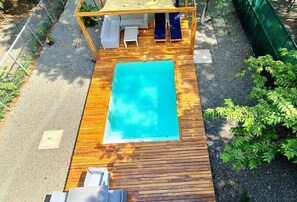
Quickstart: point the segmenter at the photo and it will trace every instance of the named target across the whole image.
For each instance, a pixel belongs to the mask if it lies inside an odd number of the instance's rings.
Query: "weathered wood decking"
[[[193,60],[193,56],[189,54],[189,34],[187,22],[182,22],[183,38],[182,42],[166,43],[161,42],[154,44],[152,23],[149,30],[140,30],[138,38],[139,48],[132,42],[128,44],[128,49],[124,48],[123,39],[123,33],[121,33],[121,44],[120,49],[108,50],[104,51],[103,49],[99,51],[99,58],[96,64],[76,144],[65,189],[67,191],[73,187],[82,186],[86,172],[88,167],[107,167],[112,176],[110,189],[124,188],[128,194],[128,201],[214,201],[215,198],[206,142],[200,102]],[[105,145],[101,144],[107,114],[113,74],[115,63],[124,61],[169,60],[174,60],[177,98],[178,102],[178,113],[180,133],[180,141],[109,144]]]

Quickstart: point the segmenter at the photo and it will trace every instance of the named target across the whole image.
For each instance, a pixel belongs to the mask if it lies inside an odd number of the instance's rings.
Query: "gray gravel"
[[[1,181],[0,186],[0,202],[12,201],[16,202],[21,201],[43,201],[47,193],[51,194],[54,190],[61,191],[63,190],[76,137],[78,130],[94,64],[90,59],[93,59],[89,48],[73,15],[75,7],[75,1],[68,1],[64,12],[61,16],[59,22],[54,25],[52,33],[55,43],[53,46],[45,46],[38,61],[32,75],[22,89],[21,95],[12,112],[8,114],[0,131],[0,177]],[[45,150],[38,150],[38,146],[44,130],[64,130],[59,149]],[[94,35],[100,31],[96,28],[91,30]]]
[[[252,84],[250,75],[239,78],[235,77],[236,72],[247,67],[242,61],[247,57],[252,55],[252,50],[243,31],[235,11],[231,3],[226,3],[224,8],[220,10],[216,9],[212,4],[209,10],[210,16],[207,17],[205,26],[199,26],[196,44],[196,49],[211,49],[213,64],[196,65],[197,76],[199,84],[203,110],[211,107],[222,106],[224,98],[232,98],[236,104],[248,105],[253,103],[246,98],[252,87]],[[213,177],[217,201],[240,201],[240,192],[241,188],[245,188],[252,201],[297,201],[297,165],[290,164],[284,158],[280,157],[270,165],[266,165],[254,170],[233,171],[231,164],[223,164],[220,158],[224,145],[230,140],[231,136],[229,130],[235,123],[221,120],[205,121],[205,123]]]

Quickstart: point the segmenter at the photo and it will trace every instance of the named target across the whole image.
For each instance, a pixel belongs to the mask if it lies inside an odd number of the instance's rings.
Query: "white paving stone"
[[[40,142],[38,149],[40,150],[45,149],[54,149],[59,148],[60,142],[63,132],[63,130],[47,130],[49,131],[44,131],[43,135]]]
[[[194,50],[194,63],[198,64],[211,63],[212,63],[212,61],[211,54],[209,49],[197,49],[199,50]]]

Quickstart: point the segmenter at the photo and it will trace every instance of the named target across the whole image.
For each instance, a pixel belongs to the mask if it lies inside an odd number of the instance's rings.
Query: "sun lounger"
[[[94,186],[98,186],[109,185],[110,180],[110,176],[107,169],[105,168],[95,168],[89,167],[87,173],[84,183],[84,187]]]
[[[165,13],[155,13],[155,31],[154,36],[155,42],[159,41],[163,41],[166,42],[166,18]]]
[[[170,36],[170,42],[173,41],[180,41],[182,38],[181,28],[180,21],[180,13],[178,12],[174,12],[176,13],[169,13],[169,20]]]

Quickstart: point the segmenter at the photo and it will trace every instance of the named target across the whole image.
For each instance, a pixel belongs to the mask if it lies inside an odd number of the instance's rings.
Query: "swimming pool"
[[[172,60],[164,61],[139,62],[127,63],[120,63],[116,64],[113,80],[112,89],[109,106],[108,116],[106,122],[103,143],[115,143],[132,142],[155,141],[178,140],[179,136],[177,110],[176,95],[174,73],[174,64]]]

